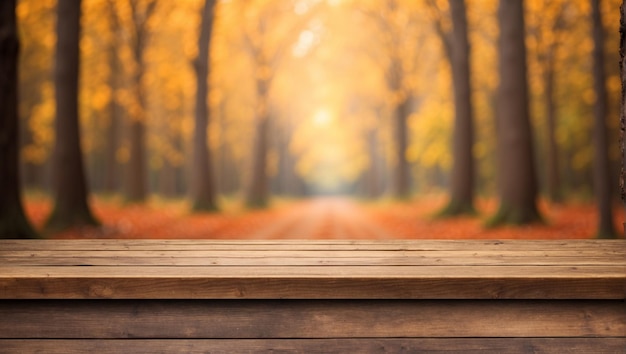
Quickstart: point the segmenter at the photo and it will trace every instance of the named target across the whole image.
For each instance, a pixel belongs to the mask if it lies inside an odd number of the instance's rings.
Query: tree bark
[[[38,238],[36,233],[25,216],[21,200],[21,191],[19,161],[19,150],[18,77],[19,38],[17,33],[16,0],[5,0],[0,3],[0,172],[0,238]]]
[[[622,152],[622,159],[620,171],[620,190],[622,198],[622,203],[626,203],[626,189],[624,185],[626,178],[626,143],[624,140],[625,136],[624,135],[626,128],[626,1],[622,0],[622,4],[620,7],[620,27],[619,25],[620,41],[619,51],[620,57],[620,73],[622,81],[622,97],[620,115],[620,144]],[[626,223],[624,223],[624,231],[626,234]]]
[[[559,36],[566,29],[565,14],[568,6],[568,2],[563,2],[559,7],[554,10],[558,11],[549,31],[553,35],[544,37],[545,31],[539,31],[539,28],[534,29],[537,41],[542,42],[546,46],[544,50],[539,52],[538,60],[542,65],[542,76],[544,88],[544,110],[546,122],[546,170],[547,194],[552,203],[561,203],[563,199],[562,190],[561,176],[558,156],[559,150],[556,140],[557,108],[555,95],[556,87],[556,72],[555,68],[557,52],[561,42]]]
[[[136,64],[136,68],[133,77],[135,99],[138,107],[135,113],[131,118],[130,127],[130,155],[128,163],[127,176],[127,201],[133,203],[145,201],[148,193],[147,178],[146,145],[145,140],[146,132],[147,110],[145,86],[143,80],[145,72],[145,60],[144,55],[149,36],[148,27],[148,21],[153,14],[157,4],[157,0],[147,1],[141,10],[139,1],[135,0],[130,0],[130,5],[134,27],[133,40],[133,56]]]
[[[523,0],[500,0],[498,14],[498,20],[500,29],[499,52],[499,62],[500,82],[496,112],[497,150],[500,206],[495,216],[488,223],[489,227],[504,223],[525,224],[541,220],[536,204],[537,192],[537,186],[532,144],[533,140],[529,116],[528,93]]]
[[[104,191],[111,193],[118,191],[119,185],[118,176],[120,172],[120,165],[117,159],[117,153],[120,139],[119,135],[122,112],[122,108],[118,103],[116,97],[116,93],[120,85],[120,62],[118,50],[120,25],[115,6],[113,2],[109,2],[110,20],[110,29],[113,39],[108,48],[108,59],[110,70],[108,81],[112,96],[111,97],[108,108],[108,123],[106,127],[105,158],[105,162]]]
[[[367,148],[370,161],[368,170],[366,172],[365,181],[365,193],[368,198],[373,199],[380,197],[381,191],[379,177],[380,170],[379,159],[379,153],[378,130],[371,127],[366,133]]]
[[[410,195],[409,164],[406,157],[406,153],[408,146],[407,122],[409,113],[409,102],[408,98],[404,97],[394,106],[394,123],[395,135],[394,139],[396,143],[395,152],[396,163],[394,171],[394,194],[396,198],[401,200],[408,199]]]
[[[136,113],[141,115],[143,118],[135,117],[131,118],[130,127],[130,154],[127,169],[127,194],[126,198],[128,202],[135,203],[145,202],[147,195],[147,176],[146,171],[147,167],[145,149],[145,133],[146,129],[144,121],[145,113]]]
[[[55,198],[55,206],[46,224],[46,228],[54,231],[82,225],[98,225],[98,221],[94,217],[87,202],[88,189],[85,177],[83,158],[81,150],[78,106],[79,52],[81,0],[59,0],[57,10],[57,42],[55,60],[55,92],[56,108],[55,131],[56,137],[53,158],[53,178]]]
[[[544,74],[545,100],[545,109],[547,128],[547,173],[548,195],[550,199],[553,203],[559,203],[562,201],[560,177],[559,171],[558,150],[556,139],[556,104],[554,96],[555,92],[555,75],[553,53],[549,53]]]
[[[453,28],[450,46],[450,62],[451,66],[454,92],[455,112],[453,151],[453,162],[450,189],[450,199],[447,205],[439,215],[443,216],[452,216],[466,214],[475,214],[474,203],[474,162],[472,153],[474,141],[473,112],[471,101],[470,61],[470,45],[468,39],[465,0],[449,0]]]
[[[194,63],[196,71],[197,83],[197,89],[195,109],[194,152],[194,162],[192,174],[193,198],[193,210],[198,211],[213,211],[217,210],[216,198],[216,191],[213,173],[211,152],[208,146],[207,129],[210,123],[210,112],[207,105],[207,100],[209,91],[208,80],[210,73],[210,67],[209,63],[210,57],[211,34],[213,26],[215,0],[206,0],[203,11],[198,44],[198,56]]]
[[[269,201],[269,190],[267,170],[267,158],[269,146],[269,125],[270,121],[269,104],[269,89],[270,81],[263,78],[257,78],[257,105],[255,123],[251,172],[246,195],[246,206],[250,208],[263,208],[267,206]]]
[[[394,152],[394,160],[395,164],[392,170],[392,192],[394,197],[399,200],[408,199],[410,194],[409,165],[406,156],[408,145],[407,120],[410,112],[409,107],[409,100],[403,86],[403,69],[400,59],[392,54],[391,63],[387,69],[386,78],[388,87],[392,94],[393,105],[392,106],[392,112],[393,138],[395,143]]]
[[[594,88],[596,99],[594,107],[594,143],[595,147],[594,162],[594,184],[597,201],[599,215],[599,219],[597,235],[598,238],[614,238],[616,235],[613,222],[611,192],[610,165],[608,154],[608,136],[606,124],[608,95],[606,85],[606,76],[604,66],[604,32],[601,14],[600,0],[592,0],[592,6],[593,40],[594,44],[593,55],[593,66]]]
[[[218,174],[218,183],[217,183],[220,193],[227,195],[233,195],[240,189],[239,184],[239,179],[240,175],[237,171],[235,159],[230,146],[223,136],[218,152],[218,166],[217,170]],[[226,113],[225,104],[225,99],[220,102],[219,126],[220,132],[225,132],[227,129]]]

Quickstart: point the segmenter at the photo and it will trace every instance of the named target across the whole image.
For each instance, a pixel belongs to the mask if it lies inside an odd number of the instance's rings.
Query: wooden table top
[[[626,292],[626,240],[497,241],[435,240],[335,241],[276,240],[256,241],[166,240],[101,240],[0,240],[0,299],[308,299],[624,299]]]

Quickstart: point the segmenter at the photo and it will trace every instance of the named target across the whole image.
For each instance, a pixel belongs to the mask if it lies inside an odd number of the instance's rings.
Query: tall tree
[[[600,0],[592,0],[592,35],[594,44],[593,53],[593,66],[594,88],[596,100],[594,106],[594,131],[593,135],[595,148],[594,161],[594,184],[597,201],[599,216],[597,238],[613,238],[616,236],[613,224],[611,190],[610,166],[608,154],[608,136],[606,124],[608,95],[606,85],[606,75],[604,65],[604,52],[603,48],[605,35],[602,21]]]
[[[251,175],[248,184],[246,195],[246,205],[253,208],[264,207],[268,205],[269,193],[267,167],[269,144],[269,125],[271,117],[269,109],[269,92],[271,81],[271,77],[257,77],[256,81],[257,103],[253,144]]]
[[[19,149],[18,134],[19,130],[18,103],[18,69],[19,41],[17,31],[16,6],[16,0],[5,0],[0,3],[0,172],[0,212],[0,238],[36,238],[37,235],[25,216],[20,195],[21,190],[18,153]]]
[[[443,42],[445,54],[451,66],[454,96],[455,114],[453,141],[453,163],[450,182],[450,199],[448,203],[440,213],[441,216],[450,216],[475,213],[474,204],[474,165],[473,150],[474,140],[473,111],[471,99],[470,62],[470,45],[468,39],[468,27],[465,0],[449,0],[450,13],[452,21],[452,32],[450,37],[445,31],[440,20],[435,21],[436,30]]]
[[[207,143],[207,138],[210,119],[210,112],[207,105],[207,100],[209,91],[208,80],[210,73],[210,67],[209,63],[211,42],[211,36],[214,16],[215,0],[206,0],[204,6],[199,34],[198,45],[198,55],[194,62],[194,66],[196,71],[197,87],[195,109],[194,152],[194,160],[192,181],[193,191],[193,209],[197,211],[212,211],[217,209],[216,198],[216,190],[213,173],[211,153]]]
[[[119,133],[122,116],[122,108],[115,96],[115,94],[121,85],[120,81],[121,65],[119,57],[119,47],[121,36],[121,29],[120,20],[118,16],[117,9],[113,0],[109,0],[108,5],[111,39],[107,53],[110,71],[108,80],[112,95],[108,107],[108,123],[106,127],[105,156],[105,163],[104,190],[109,193],[117,191],[119,187],[118,175],[120,172],[120,165],[117,158],[117,153],[120,140]]]
[[[412,94],[405,84],[406,70],[401,53],[403,44],[402,39],[403,33],[402,24],[392,22],[402,10],[397,0],[386,0],[383,12],[387,15],[382,20],[388,36],[388,42],[385,49],[389,58],[385,79],[389,90],[392,94],[393,139],[395,143],[394,152],[395,165],[392,171],[392,187],[394,196],[398,199],[405,199],[409,197],[411,188],[409,167],[409,163],[406,155],[409,144],[408,125],[408,118],[411,112],[410,99]]]
[[[140,202],[145,201],[148,191],[147,184],[146,141],[146,120],[147,98],[144,80],[146,67],[145,58],[145,51],[149,38],[149,30],[148,23],[156,8],[157,0],[129,0],[132,19],[131,47],[135,64],[133,75],[134,94],[137,108],[131,116],[130,129],[130,153],[127,171],[127,201],[132,202]]]
[[[367,151],[370,161],[368,170],[366,172],[366,196],[373,199],[380,197],[382,193],[380,172],[382,163],[381,162],[379,147],[380,144],[378,130],[374,127],[370,127],[365,134],[365,138],[367,142]]]
[[[541,11],[541,16],[534,16],[532,21],[527,24],[528,30],[528,40],[534,44],[534,54],[531,58],[535,61],[537,72],[543,85],[541,96],[546,127],[545,132],[545,163],[543,167],[545,177],[547,197],[554,203],[559,203],[563,201],[563,186],[560,169],[562,164],[559,160],[559,147],[556,137],[558,112],[557,87],[559,55],[564,42],[571,33],[571,26],[575,22],[568,19],[568,13],[572,8],[572,2],[567,0],[560,0],[556,1],[536,1],[530,2],[528,12],[534,12]]]
[[[308,26],[310,20],[323,3],[317,2],[297,17],[293,17],[292,8],[288,8],[283,4],[272,1],[262,1],[255,3],[247,1],[241,1],[242,6],[241,11],[247,18],[243,26],[243,37],[247,52],[253,62],[254,70],[255,113],[250,175],[246,188],[245,197],[247,206],[253,208],[261,208],[267,206],[269,199],[269,179],[267,170],[270,145],[269,136],[272,119],[271,102],[271,89],[274,81],[278,66],[302,31]],[[283,23],[270,22],[280,18],[282,15]],[[276,36],[277,28],[282,31],[280,36]],[[283,20],[293,18],[293,22]]]
[[[560,41],[556,38],[562,28],[564,27],[563,14],[568,3],[564,1],[553,24],[552,33],[554,34],[552,42],[546,44],[547,48],[543,54],[544,67],[543,72],[545,107],[545,111],[547,127],[547,177],[548,195],[551,201],[557,203],[562,202],[562,197],[560,189],[560,180],[558,154],[556,138],[556,130],[557,108],[555,96],[556,62],[556,57]]]
[[[404,75],[400,58],[394,56],[388,69],[387,76],[387,83],[390,90],[394,93],[393,98],[393,116],[394,136],[395,146],[394,150],[395,156],[395,166],[393,172],[393,192],[396,198],[401,199],[405,199],[409,197],[410,192],[409,163],[406,156],[407,149],[409,144],[408,129],[407,123],[410,112],[410,99],[409,95],[402,86],[403,77]]]
[[[256,75],[254,80],[256,95],[254,125],[253,147],[251,159],[252,163],[249,180],[247,185],[246,196],[246,206],[254,208],[267,206],[269,196],[269,191],[267,171],[267,158],[269,147],[269,120],[271,119],[269,107],[270,101],[269,93],[274,74],[271,69],[270,59],[264,54],[262,42],[255,43],[246,33],[246,40],[249,52],[254,61]],[[259,19],[258,28],[259,37],[263,40],[265,29],[266,19]]]
[[[622,153],[622,159],[619,185],[620,183],[620,192],[622,196],[622,202],[626,204],[626,186],[624,185],[626,181],[626,143],[624,134],[626,131],[626,0],[622,0],[622,4],[620,7],[620,43],[619,47],[620,63],[620,71],[622,82],[622,98],[620,114],[620,142]],[[624,225],[624,232],[626,232],[626,222]]]
[[[251,27],[244,32],[244,38],[248,54],[253,60],[255,76],[254,80],[256,100],[255,104],[254,131],[252,150],[250,176],[247,184],[245,196],[247,206],[253,208],[266,207],[269,197],[269,183],[267,171],[269,144],[269,129],[271,116],[270,109],[270,90],[275,74],[275,70],[280,50],[272,47],[268,39],[269,22],[268,13],[272,13],[271,5],[264,4],[256,14],[256,20]],[[245,9],[249,11],[249,6]]]
[[[412,100],[414,96],[414,88],[408,84],[410,74],[417,69],[415,65],[420,61],[419,55],[423,53],[424,35],[416,36],[414,31],[418,28],[413,26],[420,21],[415,18],[416,10],[408,7],[417,5],[397,0],[387,0],[379,2],[371,2],[375,5],[372,9],[366,4],[359,4],[359,11],[374,21],[378,27],[381,37],[382,50],[367,54],[376,57],[380,55],[384,56],[383,67],[386,87],[389,93],[390,101],[391,120],[393,132],[393,150],[391,176],[391,192],[396,199],[407,199],[411,192],[410,164],[407,158],[407,152],[410,142],[408,119],[412,111]],[[375,57],[375,62],[381,59]]]
[[[97,225],[98,221],[94,218],[87,201],[88,189],[85,177],[84,166],[81,148],[78,108],[79,51],[80,32],[81,0],[59,0],[57,7],[57,42],[55,58],[55,94],[56,108],[55,131],[56,136],[53,157],[53,177],[55,200],[55,206],[45,226],[51,230],[58,230],[79,225]]]
[[[500,83],[497,95],[496,120],[497,142],[497,168],[499,180],[499,191],[500,204],[498,212],[489,222],[490,227],[502,223],[525,224],[541,220],[537,207],[536,200],[538,191],[535,171],[532,141],[532,133],[529,116],[529,106],[525,38],[523,0],[500,0],[498,11],[498,22],[500,30],[499,47],[499,65]]]

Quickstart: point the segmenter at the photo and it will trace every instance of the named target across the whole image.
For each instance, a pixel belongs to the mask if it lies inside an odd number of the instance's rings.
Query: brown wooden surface
[[[486,353],[626,353],[626,249],[624,241],[293,241],[99,240],[0,240],[0,321],[0,353],[164,352],[214,352],[221,353],[281,351],[311,353],[342,352],[438,352],[442,351]]]
[[[477,240],[295,240],[291,239],[279,240],[180,240],[173,239],[165,240],[100,240],[94,239],[84,240],[0,240],[0,250],[143,250],[201,250],[205,249],[244,250],[248,249],[259,250],[278,250],[282,249],[293,250],[418,250],[426,251],[435,250],[470,250],[474,249],[487,250],[588,250],[613,250],[625,252],[626,240]]]
[[[240,340],[174,340],[170,339],[156,340],[20,340],[0,340],[0,354],[17,353],[79,354],[92,352],[105,354],[134,353],[223,353],[227,354],[238,353],[278,352],[301,353],[435,353],[447,352],[512,354],[517,353],[579,353],[612,354],[624,353],[626,348],[626,338],[517,338],[495,339],[488,338],[438,339],[408,338],[386,339],[358,338],[360,339],[297,339],[275,340],[252,339]]]
[[[301,241],[117,240],[0,240],[0,299],[72,299],[117,298],[189,299],[286,298],[349,299],[353,298],[446,299],[624,299],[626,285],[626,244],[623,240],[611,241],[434,241],[430,240],[398,241]]]
[[[0,301],[0,338],[116,338],[120,339],[143,338],[326,338],[445,337],[626,337],[626,309],[623,301],[554,301],[510,300],[494,301],[472,300],[461,301],[447,300],[249,300],[153,300],[135,301],[131,300],[37,301]]]

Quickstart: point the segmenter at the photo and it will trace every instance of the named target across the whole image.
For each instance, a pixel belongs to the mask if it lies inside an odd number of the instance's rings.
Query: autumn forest
[[[4,0],[0,8],[0,238],[74,237],[237,238],[446,238],[614,238],[623,233],[623,208],[620,199],[620,107],[622,80],[620,74],[620,0],[112,0]]]

